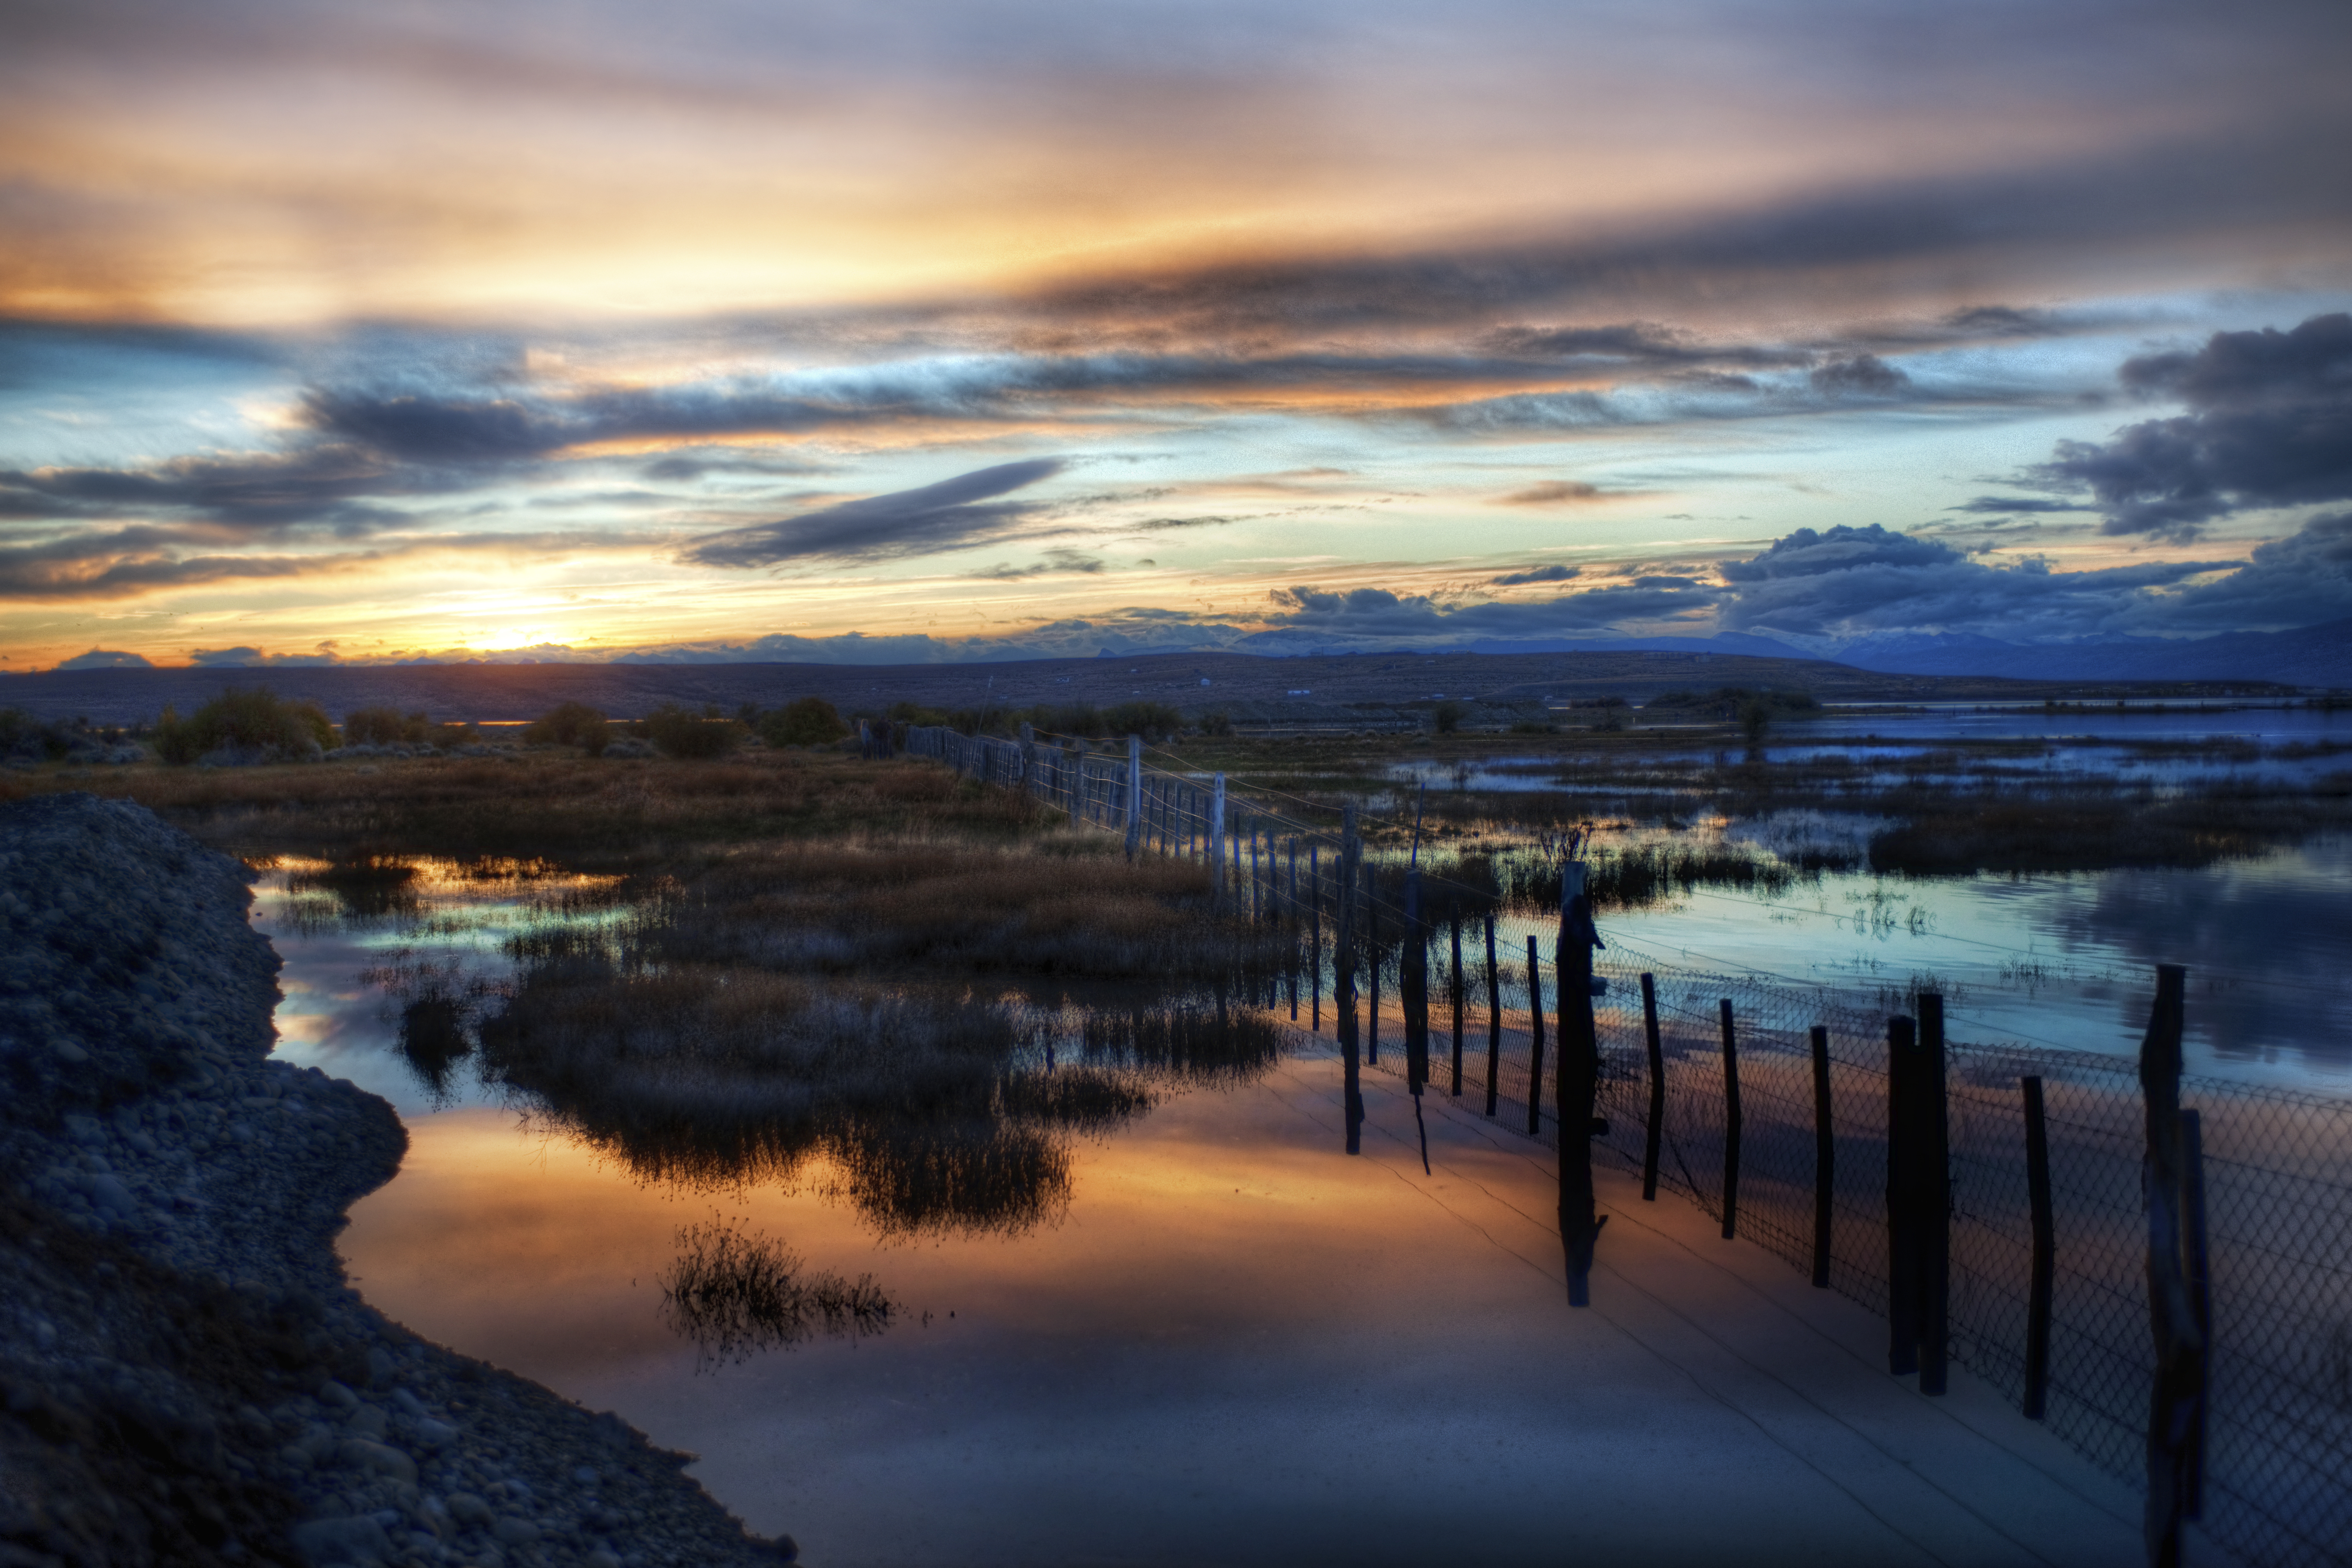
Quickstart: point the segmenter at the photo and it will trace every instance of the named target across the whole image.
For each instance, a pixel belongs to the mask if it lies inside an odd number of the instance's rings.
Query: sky
[[[1653,0],[1642,4],[916,0],[902,5],[265,0],[16,0],[0,60],[0,668],[489,658],[934,661],[1210,648],[1276,653],[1750,634],[1826,653],[1926,635],[2033,643],[2287,629],[2352,616],[2352,8],[2328,5]]]

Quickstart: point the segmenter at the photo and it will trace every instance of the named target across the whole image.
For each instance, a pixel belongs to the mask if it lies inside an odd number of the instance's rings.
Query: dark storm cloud
[[[2294,534],[2258,545],[2243,570],[2191,588],[2164,607],[2164,625],[2204,631],[2299,627],[2352,617],[2352,512],[2315,517]]]
[[[847,559],[902,556],[954,550],[986,542],[1037,509],[1033,502],[998,502],[992,500],[1061,472],[1062,460],[1048,458],[997,465],[914,489],[864,498],[784,519],[706,536],[688,546],[681,558],[698,564],[725,567],[753,567],[815,557]]]
[[[2028,641],[2108,631],[2161,616],[2168,601],[2150,594],[2239,563],[2228,561],[2143,563],[2105,570],[2057,573],[2037,560],[1999,568],[1973,560],[1943,543],[1874,526],[1796,531],[1751,558],[1722,562],[1719,567],[1731,590],[1720,611],[1723,628],[1836,637],[1891,630],[1959,629]]]
[[[1427,595],[1400,595],[1387,589],[1366,586],[1342,592],[1299,586],[1273,590],[1267,628],[1242,639],[1238,646],[1272,650],[1356,643],[1424,644],[1488,639],[1519,640],[1583,635],[1616,627],[1620,623],[1671,621],[1703,615],[1717,601],[1717,590],[1635,584],[1563,594],[1545,600],[1449,602]]]
[[[1580,575],[1580,568],[1554,563],[1541,566],[1532,566],[1523,571],[1501,575],[1489,580],[1494,586],[1512,586],[1568,581]]]
[[[2193,412],[2125,426],[2104,443],[2063,442],[2035,477],[2056,489],[2089,490],[2105,514],[2103,532],[2189,537],[2215,519],[2243,510],[2352,499],[2352,315],[2311,317],[2292,330],[2215,333],[2200,351],[2145,356],[2126,362],[2118,379],[2134,394],[2179,399]]]
[[[1918,539],[1874,524],[1867,528],[1836,527],[1823,532],[1807,527],[1784,537],[1753,558],[1721,562],[1718,568],[1727,582],[1738,584],[1825,575],[1863,567],[1937,567],[1966,559],[1941,542]]]

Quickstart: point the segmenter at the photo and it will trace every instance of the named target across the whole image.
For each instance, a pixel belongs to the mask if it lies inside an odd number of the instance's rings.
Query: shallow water
[[[547,923],[624,921],[607,881],[542,868],[417,863],[413,878],[333,882],[316,863],[286,861],[264,878],[255,920],[286,958],[279,1054],[351,1079],[394,1100],[413,1137],[399,1177],[358,1205],[339,1246],[367,1299],[425,1335],[624,1415],[660,1442],[705,1456],[694,1472],[758,1531],[791,1531],[816,1563],[1556,1563],[1561,1554],[1560,1478],[1579,1479],[1575,1540],[1604,1559],[1733,1561],[1763,1543],[1813,1542],[1820,1562],[1885,1562],[1902,1554],[1848,1493],[1626,1335],[1635,1296],[1612,1275],[1593,1314],[1566,1309],[1552,1211],[1557,1173],[1544,1150],[1433,1099],[1427,1177],[1401,1082],[1368,1072],[1365,1156],[1348,1158],[1339,1062],[1311,1036],[1257,1076],[1220,1088],[1162,1088],[1158,1105],[1104,1136],[1068,1138],[1067,1193],[1034,1224],[886,1234],[818,1155],[783,1181],[646,1181],[457,1059],[435,1077],[401,1048],[418,1000],[495,997],[513,969],[506,943]],[[2290,989],[2323,952],[2348,951],[2342,897],[2352,853],[2339,845],[2200,871],[1923,882],[1832,875],[1773,896],[1706,892],[1602,922],[1615,958],[1699,969],[1753,968],[1873,994],[1932,972],[1951,997],[1955,1034],[2130,1052],[2145,1016],[2147,963],[2192,940],[2192,1065],[2306,1084],[2347,1084],[2343,1003]],[[666,1318],[661,1286],[696,1225],[716,1221],[789,1245],[809,1270],[873,1279],[897,1304],[886,1331],[716,1361]],[[1504,922],[1514,946],[1553,924],[1526,910]],[[1816,837],[1835,822],[1778,825]]]

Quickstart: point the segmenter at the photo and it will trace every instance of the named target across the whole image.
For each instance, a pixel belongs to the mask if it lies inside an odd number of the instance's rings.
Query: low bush
[[[849,733],[849,727],[832,705],[820,698],[810,695],[756,718],[754,725],[764,741],[772,745],[824,745],[838,740]]]
[[[0,709],[0,757],[23,760],[44,758],[53,761],[63,759],[72,750],[74,736],[67,727],[54,721],[39,720],[17,708]]]
[[[681,760],[709,760],[724,756],[734,750],[741,737],[740,727],[732,720],[708,711],[698,715],[674,704],[667,704],[632,728],[666,755]]]
[[[166,763],[187,764],[225,748],[248,754],[248,761],[290,761],[311,755],[339,744],[333,723],[317,703],[282,700],[265,688],[243,689],[230,688],[183,721],[168,707],[155,726],[156,751]]]
[[[611,729],[605,713],[579,701],[565,701],[543,713],[525,729],[523,738],[528,744],[579,745],[589,756],[601,756],[610,741]]]
[[[1450,734],[1457,732],[1467,711],[1465,706],[1458,701],[1448,700],[1438,702],[1432,710],[1432,721],[1436,733]]]

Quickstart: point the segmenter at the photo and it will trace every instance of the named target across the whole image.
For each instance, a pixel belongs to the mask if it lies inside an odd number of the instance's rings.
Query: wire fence
[[[1299,966],[1261,1000],[1312,1031],[1328,1025],[1339,900],[1354,899],[1367,1066],[1402,1076],[1401,981],[1413,933],[1428,943],[1430,1086],[1514,1131],[1559,1147],[1535,1046],[1543,1017],[1558,1018],[1557,922],[1523,906],[1497,907],[1493,888],[1428,889],[1418,925],[1378,876],[1342,889],[1339,809],[1140,765],[1140,747],[1108,756],[1068,736],[1011,742],[911,728],[905,748],[1070,813],[1072,821],[1126,833],[1131,848],[1201,861],[1240,916],[1295,924]],[[2180,1093],[2201,1124],[2212,1326],[2201,1522],[2210,1539],[2263,1568],[2352,1568],[2352,1102],[2189,1074]],[[2053,1249],[2044,1418],[2053,1433],[2111,1474],[2143,1482],[2157,1360],[2148,1307],[2145,1108],[2135,1063],[2018,1043],[1956,1040],[1946,1043],[1949,1221],[1949,1358],[2015,1402],[2026,1400],[2033,1251],[2023,1079],[2039,1078],[2045,1100]],[[1818,1128],[1811,1031],[1827,1030],[1830,1122],[1828,1287],[1883,1315],[1891,1303],[1888,1024],[1875,999],[1750,974],[1709,973],[1612,948],[1593,961],[1602,1132],[1592,1139],[1595,1158],[1639,1173],[1646,1161],[1652,1088],[1641,975],[1654,976],[1663,1076],[1657,1180],[1721,1221],[1725,1216],[1730,1095],[1723,1036],[1725,1002],[1734,1027],[1739,1116],[1736,1232],[1803,1269],[1815,1269]]]

